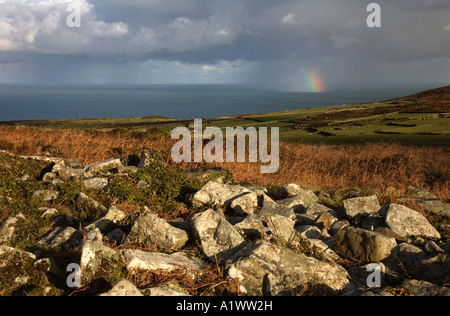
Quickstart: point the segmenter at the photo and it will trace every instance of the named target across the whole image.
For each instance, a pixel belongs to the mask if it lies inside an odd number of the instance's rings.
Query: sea
[[[152,116],[161,116],[179,119],[209,118],[248,114],[277,112],[346,104],[354,104],[388,100],[413,94],[434,87],[424,86],[385,88],[380,89],[334,90],[322,93],[312,93],[284,91],[262,87],[235,85],[157,85],[135,86],[67,86],[62,87],[34,86],[0,85],[0,121],[95,118],[124,118]]]

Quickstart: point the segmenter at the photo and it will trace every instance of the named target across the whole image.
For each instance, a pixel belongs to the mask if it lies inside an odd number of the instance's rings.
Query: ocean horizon
[[[384,101],[417,93],[435,86],[419,86],[349,90],[342,89],[318,93],[283,91],[263,87],[236,85],[148,85],[142,86],[132,85],[70,86],[34,86],[0,85],[0,121],[13,121],[59,119],[143,117],[148,116],[161,116],[179,119],[209,118],[258,113],[278,112],[309,108]]]

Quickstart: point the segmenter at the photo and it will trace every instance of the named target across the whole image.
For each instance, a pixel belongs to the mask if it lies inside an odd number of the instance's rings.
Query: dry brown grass
[[[288,183],[296,183],[316,189],[337,190],[348,188],[356,188],[384,192],[389,186],[401,190],[405,189],[410,185],[427,189],[443,200],[450,199],[450,194],[448,177],[450,162],[450,148],[426,147],[415,147],[395,144],[335,145],[280,144],[280,170],[274,174],[260,174],[260,164],[250,163],[217,163],[213,166],[226,168],[232,171],[236,181],[264,185],[282,185]],[[66,158],[77,159],[83,164],[91,163],[116,156],[132,154],[138,152],[143,148],[150,148],[169,151],[174,143],[166,134],[154,130],[144,133],[137,133],[129,131],[103,132],[75,130],[57,130],[27,127],[11,127],[1,126],[0,131],[0,149],[7,150],[15,154],[34,155],[52,154]],[[180,164],[180,168],[200,166],[197,164]],[[434,170],[433,177],[429,177],[429,170]]]

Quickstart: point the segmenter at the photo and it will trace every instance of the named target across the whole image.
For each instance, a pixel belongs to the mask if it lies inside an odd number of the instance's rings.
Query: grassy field
[[[385,142],[424,146],[450,146],[450,87],[445,87],[409,97],[381,102],[362,104],[327,107],[316,109],[306,109],[277,113],[255,114],[209,119],[204,120],[203,127],[216,126],[221,128],[238,126],[247,127],[280,127],[280,140],[288,142],[315,144],[343,144]],[[109,131],[120,129],[137,131],[141,132],[156,128],[169,133],[175,127],[188,125],[188,120],[178,120],[162,117],[149,116],[142,118],[114,118],[30,121],[0,122],[0,125],[42,127],[54,129],[77,129],[86,130]]]

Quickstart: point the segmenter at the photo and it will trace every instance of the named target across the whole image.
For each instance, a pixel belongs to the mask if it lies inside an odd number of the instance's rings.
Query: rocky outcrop
[[[69,262],[80,266],[83,290],[89,288],[92,294],[107,296],[186,295],[190,293],[181,284],[200,280],[212,271],[222,278],[207,284],[212,288],[234,281],[233,290],[239,295],[388,295],[391,288],[401,286],[416,295],[449,295],[450,267],[449,247],[438,231],[424,216],[414,210],[399,204],[380,205],[377,196],[359,197],[344,200],[340,208],[327,206],[321,195],[296,184],[285,185],[270,197],[264,188],[237,185],[205,180],[196,190],[188,189],[191,205],[181,205],[170,221],[161,217],[170,215],[151,211],[158,208],[135,207],[125,203],[115,206],[116,200],[108,195],[107,183],[112,185],[123,177],[144,194],[150,193],[153,184],[148,175],[142,179],[134,176],[150,171],[154,164],[163,163],[148,153],[142,156],[142,169],[131,175],[137,167],[128,169],[122,166],[122,159],[113,159],[84,167],[61,160],[52,161],[52,173],[43,181],[20,179],[39,182],[39,186],[28,193],[36,207],[37,220],[45,222],[43,230],[30,232],[36,240],[24,243],[19,231],[29,221],[19,214],[5,218],[0,227],[0,284],[8,295],[21,288],[25,294],[31,288],[48,295],[56,289],[49,280],[66,290],[67,266]],[[374,262],[381,273],[381,290],[370,289],[368,280]],[[433,195],[415,189],[414,194],[425,203],[439,205]],[[53,183],[51,190],[38,190],[48,185]],[[72,186],[76,189],[68,196],[66,190]],[[109,172],[126,172],[112,177]],[[149,289],[142,289],[149,277]],[[5,199],[8,210],[13,202]],[[85,220],[80,220],[80,214],[84,215]],[[70,205],[70,209],[59,204]]]

